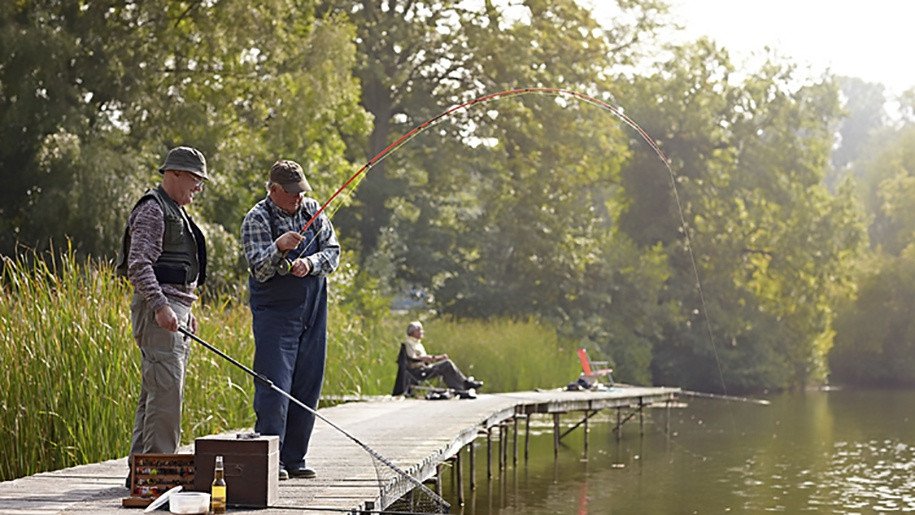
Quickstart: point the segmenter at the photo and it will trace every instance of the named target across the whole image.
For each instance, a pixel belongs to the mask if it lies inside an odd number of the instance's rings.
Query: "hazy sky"
[[[915,85],[915,64],[911,58],[915,49],[915,1],[904,0],[670,0],[674,20],[682,25],[690,39],[707,35],[730,50],[735,62],[742,63],[753,52],[761,52],[766,45],[774,49],[781,55],[818,73],[828,68],[837,74],[855,76],[866,80],[885,84],[891,92],[898,93]],[[603,0],[591,0],[599,17]]]

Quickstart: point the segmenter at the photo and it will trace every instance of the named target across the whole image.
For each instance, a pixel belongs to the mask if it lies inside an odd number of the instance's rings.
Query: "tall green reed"
[[[469,320],[434,319],[424,324],[425,332],[424,345],[430,354],[447,353],[465,374],[484,380],[486,392],[520,391],[541,388],[545,389],[562,387],[577,379],[581,369],[575,352],[577,347],[574,341],[559,336],[554,328],[544,323],[536,321],[491,320],[487,321]]]
[[[58,258],[4,259],[0,319],[0,385],[4,438],[0,438],[0,479],[122,454],[129,435],[129,413],[132,409],[138,366],[133,357],[129,323],[122,308],[128,295],[128,285],[86,263],[79,263],[70,252]]]
[[[34,255],[3,258],[0,296],[0,480],[127,455],[140,383],[140,354],[132,336],[129,319],[130,283],[114,274],[111,265],[78,258],[70,250],[51,257]],[[349,264],[344,264],[332,278],[329,318],[327,368],[324,395],[390,394],[396,372],[395,360],[408,318],[390,315],[388,300],[374,293],[373,283]],[[487,392],[562,385],[577,373],[572,347],[562,342],[549,327],[533,322],[475,322],[435,320],[427,324],[429,349],[448,353],[468,372],[487,380]],[[252,404],[253,378],[199,345],[193,344],[188,367],[182,423],[184,443],[205,435],[254,425]],[[200,336],[247,366],[253,362],[254,349],[250,314],[244,298],[222,298],[194,306]]]
[[[0,438],[0,481],[42,471],[122,456],[128,452],[133,420],[140,387],[140,354],[131,333],[128,308],[133,289],[127,281],[115,276],[110,266],[76,258],[72,251],[52,257],[28,256],[4,258],[0,304],[0,369],[0,420],[4,438]],[[251,425],[250,392],[252,388],[250,378],[200,347],[193,347],[188,367],[182,428],[185,443],[200,435]],[[195,308],[202,337],[217,339],[225,351],[250,364],[253,353],[248,310],[241,303],[221,302]]]
[[[0,481],[42,471],[122,456],[127,453],[140,384],[140,355],[131,333],[128,308],[133,289],[126,280],[116,277],[110,265],[77,259],[72,251],[47,256],[27,255],[3,259],[0,304],[0,423]],[[337,295],[343,304],[331,306],[327,372],[324,391],[329,394],[386,394],[394,371],[377,365],[390,359],[375,343],[383,331],[376,330],[379,308],[364,297]],[[182,422],[184,443],[200,436],[254,425],[252,404],[253,378],[200,345],[192,344],[187,374]],[[244,298],[225,298],[194,306],[201,337],[245,365],[252,364],[254,351],[250,314]],[[355,276],[341,274],[343,292],[360,290],[347,282]],[[359,310],[374,314],[361,317]]]

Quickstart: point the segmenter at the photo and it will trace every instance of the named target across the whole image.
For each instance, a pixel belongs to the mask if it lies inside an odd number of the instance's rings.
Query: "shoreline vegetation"
[[[129,301],[133,289],[125,279],[116,277],[110,264],[78,258],[71,250],[46,259],[35,255],[3,258],[0,306],[0,389],[3,393],[0,415],[4,436],[0,441],[0,481],[126,455],[140,384],[139,357],[129,324]],[[536,321],[458,321],[436,318],[428,313],[391,314],[382,299],[374,299],[374,308],[369,310],[365,293],[356,296],[353,275],[344,273],[332,280],[327,367],[323,395],[389,395],[395,377],[397,352],[408,320],[419,317],[427,325],[429,351],[446,352],[469,374],[485,379],[487,392],[564,386],[579,373],[573,342],[560,338],[554,329]],[[188,365],[182,426],[184,444],[204,435],[253,425],[252,378],[218,356],[195,344]],[[210,299],[195,305],[200,337],[249,366],[254,357],[249,312],[243,293],[236,298]]]
[[[138,357],[127,317],[131,288],[107,262],[121,246],[124,224],[141,193],[159,182],[161,159],[173,145],[190,144],[204,153],[214,178],[188,209],[207,238],[209,278],[196,309],[202,337],[245,364],[254,354],[238,223],[264,194],[265,174],[277,159],[292,158],[306,166],[311,196],[322,203],[345,250],[331,279],[326,394],[329,399],[390,393],[399,343],[410,318],[425,322],[429,352],[448,352],[464,371],[486,381],[484,392],[565,386],[579,374],[574,348],[586,346],[594,360],[609,360],[617,382],[731,395],[785,392],[829,384],[881,387],[915,387],[915,163],[915,89],[889,93],[884,85],[827,71],[814,73],[788,57],[763,49],[752,62],[735,58],[722,41],[684,36],[666,0],[604,2],[618,12],[608,18],[574,0],[498,2],[195,2],[6,2],[0,10],[4,47],[0,64],[0,245],[0,452],[0,479],[125,454],[140,384]],[[202,434],[252,425],[250,376],[194,345],[187,380],[183,441]]]

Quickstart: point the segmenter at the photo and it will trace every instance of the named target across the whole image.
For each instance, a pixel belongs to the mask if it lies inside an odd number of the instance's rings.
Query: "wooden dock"
[[[639,419],[645,406],[675,400],[681,390],[673,388],[615,387],[604,391],[548,391],[483,394],[476,399],[431,401],[399,398],[384,398],[343,404],[319,410],[322,415],[420,481],[435,480],[440,465],[455,458],[459,466],[462,454],[502,465],[510,454],[513,460],[525,452],[526,430],[530,417],[539,414],[552,417],[555,451],[562,437],[560,419],[565,414],[577,421],[566,433],[581,427],[586,431],[591,415],[603,409],[615,409],[617,426]],[[292,479],[280,482],[279,500],[268,513],[338,512],[355,513],[365,510],[382,510],[414,487],[412,482],[387,469],[380,483],[371,456],[351,440],[320,420],[316,422],[308,457],[309,464],[318,471],[318,479]],[[0,483],[0,514],[105,513],[142,513],[137,509],[121,508],[121,499],[128,494],[124,481],[128,469],[125,457],[96,464],[84,465]],[[485,448],[467,453],[459,452],[479,438],[488,439],[495,432],[501,433],[496,450],[489,439]],[[230,513],[263,514],[264,510],[238,510],[229,508]],[[509,452],[506,435],[514,429],[514,448]],[[178,451],[193,453],[193,447],[187,446]]]

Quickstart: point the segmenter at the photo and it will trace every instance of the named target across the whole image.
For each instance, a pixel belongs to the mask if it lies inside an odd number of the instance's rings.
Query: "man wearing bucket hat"
[[[196,333],[196,321],[191,312],[196,288],[204,284],[206,276],[206,248],[203,234],[184,209],[203,188],[204,181],[209,179],[205,158],[199,150],[184,145],[170,150],[158,172],[163,176],[158,187],[145,192],[132,209],[124,233],[117,271],[128,278],[135,288],[131,304],[131,319],[133,334],[142,354],[142,386],[135,417],[130,454],[145,453],[174,453],[180,442],[180,419],[186,368],[190,344],[178,331],[178,326],[185,326]]]
[[[252,312],[255,343],[254,370],[311,408],[316,410],[323,380],[326,353],[327,289],[326,276],[337,269],[340,251],[331,221],[322,213],[303,235],[299,232],[319,209],[320,203],[304,195],[311,190],[301,165],[293,161],[279,160],[272,166],[267,183],[267,195],[247,212],[242,225],[242,238],[249,271],[250,306]],[[317,473],[306,464],[305,458],[315,419],[313,415],[259,382],[255,381],[254,408],[256,415],[255,431],[265,435],[278,435],[280,440],[280,478],[297,477],[313,478]]]

